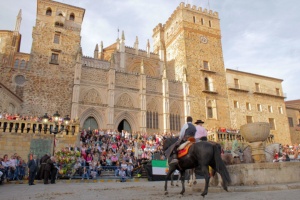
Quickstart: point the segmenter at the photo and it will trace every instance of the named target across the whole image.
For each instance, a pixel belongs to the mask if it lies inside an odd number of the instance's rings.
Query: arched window
[[[158,129],[158,112],[155,112],[147,111],[147,121],[146,119],[147,123],[146,124],[147,128],[154,129]]]
[[[24,60],[22,60],[20,65],[20,69],[25,69],[26,63],[26,61]]]
[[[201,25],[204,25],[204,20],[205,19],[201,18]]]
[[[71,13],[69,19],[70,20],[74,21],[75,20],[75,16],[74,13]]]
[[[61,12],[57,15],[59,16],[63,16],[63,14]]]
[[[209,21],[209,27],[212,27],[212,24],[210,20]]]
[[[175,131],[180,131],[180,124],[181,126],[180,119],[180,115],[178,114],[170,114],[169,121],[170,119],[170,130]]]
[[[195,16],[193,16],[193,23],[197,22],[196,21]]]
[[[216,102],[215,100],[208,100],[207,103],[206,107],[207,111],[207,118],[212,118],[216,119],[217,117]]]
[[[14,64],[14,68],[18,68],[19,66],[19,59],[16,59]]]
[[[52,11],[51,8],[48,8],[46,12],[47,17],[48,16],[51,16],[52,15]]]

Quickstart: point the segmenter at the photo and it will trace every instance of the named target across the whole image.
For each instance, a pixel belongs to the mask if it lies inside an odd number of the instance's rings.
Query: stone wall
[[[239,164],[227,166],[232,182],[231,185],[251,185],[276,184],[282,183],[299,182],[300,180],[300,162],[278,162],[276,163],[265,163],[243,164]]]
[[[64,131],[57,134],[54,138],[54,134],[50,134],[49,130],[45,132],[44,129],[44,124],[37,123],[26,121],[17,121],[19,120],[11,121],[0,119],[0,157],[3,157],[4,154],[8,154],[10,156],[15,153],[19,154],[26,162],[29,154],[32,153],[37,154],[40,158],[43,154],[48,153],[53,154],[54,139],[55,139],[55,151],[59,150],[67,146],[79,146],[79,125],[72,126],[70,127],[74,127],[74,134],[69,130],[68,134]],[[38,128],[33,132],[33,124],[36,124],[36,128],[37,127],[41,126],[41,131],[38,131]],[[24,125],[25,129],[21,129],[21,128],[23,123]],[[50,123],[46,126],[52,125],[54,124]]]
[[[288,124],[281,84],[282,80],[238,71],[229,69],[226,70],[228,90],[228,98],[232,128],[239,129],[241,125],[247,124],[247,116],[253,120],[252,122],[269,122],[269,119],[274,119],[275,129],[271,129],[271,133],[274,135],[274,141],[278,143],[290,144],[291,140],[289,132]],[[256,84],[259,84],[259,91],[257,91]],[[278,95],[276,92],[276,87],[279,91]]]
[[[2,84],[0,82],[0,114],[9,113],[9,114],[13,114],[20,113],[22,100],[8,89]]]
[[[290,118],[291,118],[293,124],[289,125],[289,128],[291,136],[291,140],[292,144],[300,144],[300,108],[289,106],[291,105],[287,105],[286,111],[287,113],[287,117]]]

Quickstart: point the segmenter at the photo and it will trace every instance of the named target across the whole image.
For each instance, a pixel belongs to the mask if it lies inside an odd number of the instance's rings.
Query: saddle
[[[186,155],[187,154],[190,147],[191,146],[195,143],[195,140],[192,136],[191,138],[188,138],[188,140],[182,144],[177,148],[178,153],[176,154],[178,154],[178,158],[180,158]]]

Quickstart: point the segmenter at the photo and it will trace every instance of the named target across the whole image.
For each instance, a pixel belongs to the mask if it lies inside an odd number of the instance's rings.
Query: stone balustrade
[[[244,138],[243,138],[239,132],[211,132],[209,133],[208,134],[208,140],[214,141],[216,142],[220,142],[224,141],[233,142],[234,140],[238,140],[242,142],[246,142]],[[269,144],[274,143],[274,136],[271,134],[270,134],[266,141]]]
[[[70,123],[67,125],[59,123],[50,122],[46,123],[39,122],[27,120],[12,120],[0,119],[0,133],[22,133],[35,134],[40,133],[49,134],[53,134],[53,133],[56,127],[58,134],[63,135],[78,135],[79,131],[79,123],[76,122]]]

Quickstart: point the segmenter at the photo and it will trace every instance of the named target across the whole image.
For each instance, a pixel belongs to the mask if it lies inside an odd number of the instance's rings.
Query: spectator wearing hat
[[[205,122],[201,120],[197,120],[195,123],[196,125],[196,129],[195,138],[196,142],[203,141],[207,141],[207,133],[206,129],[201,125]]]

